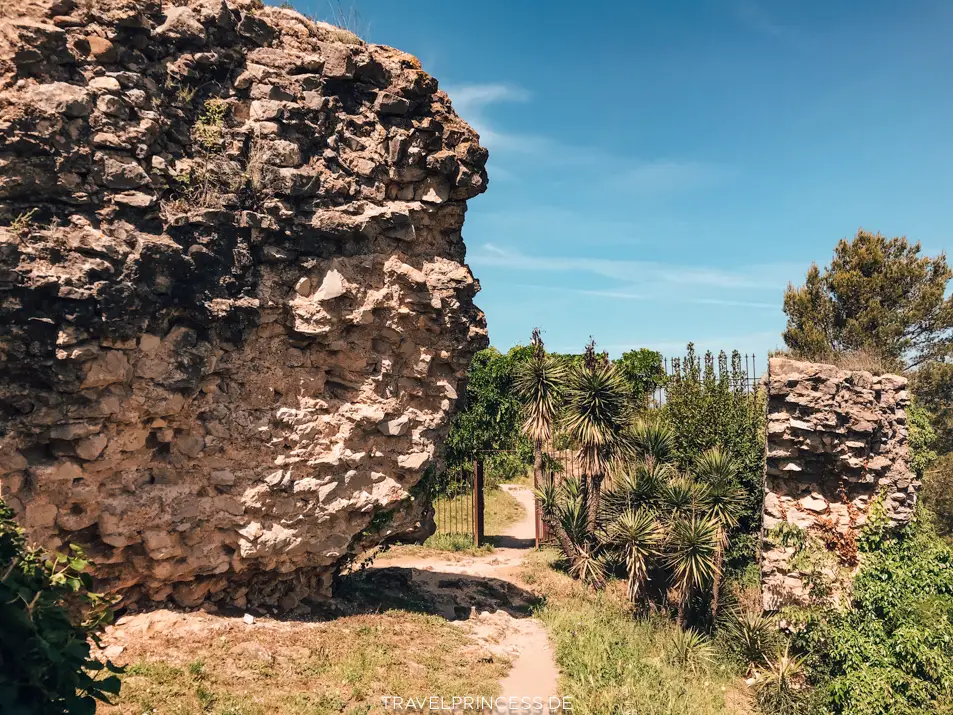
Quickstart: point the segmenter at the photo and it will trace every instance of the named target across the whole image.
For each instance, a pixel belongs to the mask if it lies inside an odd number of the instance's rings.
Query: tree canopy
[[[804,285],[797,287],[789,284],[784,297],[784,309],[789,319],[783,337],[788,347],[798,355],[811,359],[824,359],[839,352],[870,351],[900,367],[913,367],[950,353],[953,342],[953,297],[946,297],[947,285],[953,274],[943,253],[934,258],[920,255],[921,246],[902,237],[890,238],[860,230],[852,240],[843,239],[837,244],[830,266],[821,271],[814,263],[808,271]]]

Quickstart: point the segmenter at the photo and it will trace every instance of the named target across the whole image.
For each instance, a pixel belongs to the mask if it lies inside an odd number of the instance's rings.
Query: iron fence
[[[694,358],[694,366],[688,362],[689,358],[663,358],[662,367],[664,375],[662,383],[655,388],[652,397],[655,406],[662,406],[666,401],[668,388],[673,382],[691,375],[703,380],[707,372],[716,381],[724,380],[732,390],[752,393],[757,390],[760,380],[756,355],[735,353],[730,358],[723,352],[716,357],[710,353]]]
[[[482,460],[478,460],[470,467],[463,467],[448,474],[444,495],[434,499],[433,506],[437,534],[472,536],[475,546],[479,547],[484,536],[484,469]]]

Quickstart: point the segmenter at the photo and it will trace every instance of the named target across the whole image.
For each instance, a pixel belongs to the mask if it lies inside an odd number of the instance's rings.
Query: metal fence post
[[[483,461],[478,459],[474,463],[473,506],[473,517],[474,547],[479,548],[484,535],[484,466]]]

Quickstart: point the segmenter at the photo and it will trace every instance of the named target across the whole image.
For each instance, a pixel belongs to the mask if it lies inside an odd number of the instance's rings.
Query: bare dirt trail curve
[[[493,553],[487,556],[459,559],[412,556],[389,558],[380,562],[380,567],[413,569],[414,583],[423,589],[445,597],[448,589],[446,574],[458,574],[464,577],[476,577],[472,581],[465,579],[453,583],[454,599],[458,609],[467,606],[483,587],[481,579],[489,579],[511,585],[519,593],[525,586],[518,577],[523,560],[535,545],[534,498],[530,488],[517,485],[501,485],[503,489],[519,502],[524,511],[523,518],[508,527],[495,540],[497,545]],[[513,661],[512,669],[501,684],[503,698],[543,702],[543,709],[511,709],[502,712],[548,714],[549,697],[558,696],[558,670],[555,663],[554,654],[544,627],[537,619],[503,608],[493,611],[479,611],[474,607],[478,612],[462,623],[488,650],[505,655]]]

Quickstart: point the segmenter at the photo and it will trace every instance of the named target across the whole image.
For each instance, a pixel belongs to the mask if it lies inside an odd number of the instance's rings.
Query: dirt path
[[[514,485],[502,485],[503,489],[518,501],[525,511],[522,519],[508,527],[496,540],[498,545],[491,555],[459,559],[404,556],[389,558],[379,565],[388,568],[412,569],[412,578],[415,585],[443,600],[447,617],[458,617],[469,611],[470,619],[460,621],[489,651],[507,656],[513,663],[511,671],[501,684],[503,698],[529,699],[540,698],[544,704],[543,709],[525,710],[517,708],[505,712],[518,713],[551,713],[546,704],[549,698],[558,695],[558,671],[547,635],[541,623],[528,615],[520,596],[526,593],[518,575],[523,559],[535,543],[534,502],[532,491],[526,487]],[[494,588],[495,583],[504,594],[505,603],[495,608],[480,611],[480,604],[487,604],[488,591]],[[455,574],[464,578],[448,579],[447,574]]]

